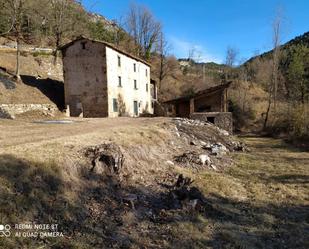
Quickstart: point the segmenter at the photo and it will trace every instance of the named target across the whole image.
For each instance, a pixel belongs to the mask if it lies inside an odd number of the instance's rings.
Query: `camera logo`
[[[0,224],[0,237],[5,237],[3,236],[8,237],[11,235],[11,231],[10,233],[11,226],[7,224],[5,225]]]

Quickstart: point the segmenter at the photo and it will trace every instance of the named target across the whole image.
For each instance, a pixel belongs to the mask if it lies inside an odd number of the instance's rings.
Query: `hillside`
[[[62,63],[61,58],[58,59],[56,64],[54,64],[54,57],[49,54],[41,54],[37,53],[23,52],[20,58],[21,64],[20,70],[21,76],[21,81],[17,82],[13,77],[15,69],[16,59],[14,50],[0,49],[0,104],[56,104],[61,111],[64,106],[64,92],[62,70]]]
[[[230,79],[240,86],[245,84],[253,85],[265,92],[264,98],[259,99],[257,95],[247,99],[243,105],[249,105],[250,112],[255,115],[248,119],[248,115],[244,115],[247,123],[251,123],[252,117],[259,128],[270,135],[277,135],[297,137],[308,140],[308,132],[309,124],[306,110],[308,105],[309,89],[309,32],[295,38],[280,46],[277,58],[274,63],[273,50],[267,52],[257,56],[253,57],[237,68],[234,68],[231,72]],[[237,91],[234,95],[234,103],[237,104],[236,109],[240,110],[243,101],[237,97]],[[246,95],[246,88],[239,86],[238,92],[242,95]],[[240,111],[240,117],[246,112]],[[259,108],[254,108],[258,105],[262,106]]]
[[[309,32],[307,32],[302,35],[298,36],[291,40],[280,46],[280,50],[283,52],[285,52],[294,46],[298,46],[302,45],[306,47],[309,47]],[[247,65],[253,62],[258,59],[269,60],[271,59],[272,54],[273,50],[269,50],[271,51],[268,51],[259,55],[253,57],[248,60],[243,64],[246,65]]]
[[[201,62],[197,62],[193,60],[180,58],[179,60],[178,58],[179,65],[185,70],[186,67],[191,67],[195,68],[199,71],[200,71],[206,75],[220,78],[220,77],[223,73],[223,72],[227,67],[227,66],[223,64],[219,64],[214,62],[205,62],[207,63]]]

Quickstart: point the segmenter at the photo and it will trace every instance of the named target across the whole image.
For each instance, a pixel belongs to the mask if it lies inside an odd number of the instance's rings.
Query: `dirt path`
[[[125,128],[132,128],[136,129],[139,127],[144,127],[148,125],[152,125],[164,122],[165,118],[108,118],[104,119],[71,119],[75,122],[68,124],[48,124],[36,123],[28,121],[14,120],[0,120],[0,149],[3,149],[12,146],[24,145],[28,143],[34,143],[46,141],[50,141],[56,139],[61,139],[66,140],[74,136],[81,136],[86,134],[97,133],[103,134],[104,133],[109,134],[113,131]]]

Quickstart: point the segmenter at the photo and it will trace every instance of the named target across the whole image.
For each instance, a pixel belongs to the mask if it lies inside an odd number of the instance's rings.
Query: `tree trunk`
[[[20,42],[19,33],[16,38],[16,70],[15,75],[18,81],[19,79],[20,81]]]
[[[54,52],[54,59],[53,64],[56,65],[57,63],[57,56],[58,58],[57,54],[60,47],[61,39],[61,34],[57,32],[56,35],[56,48]]]
[[[160,56],[160,66],[159,81],[159,90],[161,90],[161,86],[163,78],[163,72],[164,68],[162,67],[164,67],[163,62],[164,64],[164,59],[162,53]]]
[[[271,104],[271,98],[272,100],[271,91],[269,94],[268,103],[267,110],[265,116],[263,127],[264,132],[265,131],[267,127],[267,123],[268,121],[269,115]]]

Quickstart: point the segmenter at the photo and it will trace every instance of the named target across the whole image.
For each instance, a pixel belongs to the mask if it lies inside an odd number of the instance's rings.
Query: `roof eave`
[[[76,42],[84,39],[93,42],[95,42],[103,44],[108,47],[116,51],[133,59],[141,62],[144,64],[145,64],[150,67],[152,67],[152,65],[148,62],[140,58],[125,51],[119,48],[118,48],[114,45],[107,42],[92,39],[82,36],[81,36],[60,47],[59,50],[63,51],[72,45]]]

